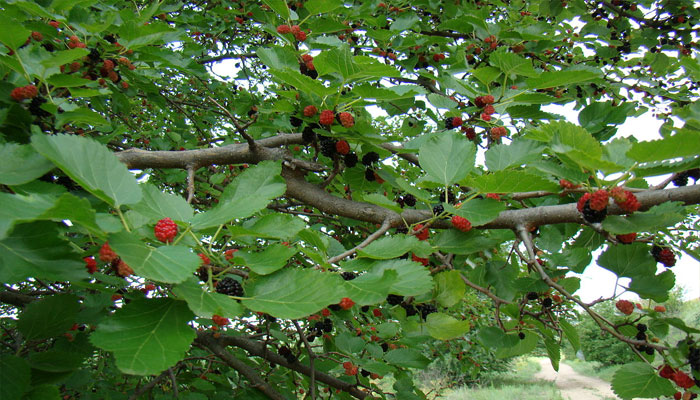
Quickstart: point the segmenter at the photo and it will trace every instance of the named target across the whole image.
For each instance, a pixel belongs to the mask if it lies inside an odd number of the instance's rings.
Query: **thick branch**
[[[311,368],[307,365],[296,362],[291,364],[283,357],[269,351],[264,347],[262,343],[241,337],[231,336],[223,336],[218,339],[221,345],[228,345],[238,347],[246,351],[251,355],[263,358],[271,362],[285,367],[310,377],[311,373]],[[363,399],[367,397],[367,393],[360,390],[352,384],[341,380],[319,371],[315,371],[315,376],[316,380],[332,387],[346,392],[358,399]],[[210,333],[198,333],[198,336],[208,336],[215,340]]]
[[[275,400],[285,400],[285,397],[274,389],[269,383],[265,382],[256,370],[238,359],[227,351],[220,341],[213,337],[213,333],[199,333],[196,342],[209,349],[227,364],[244,376],[251,384],[251,386],[259,390],[268,397]]]
[[[28,304],[36,300],[35,298],[23,294],[6,291],[0,291],[0,303],[10,304],[19,307],[23,307]]]

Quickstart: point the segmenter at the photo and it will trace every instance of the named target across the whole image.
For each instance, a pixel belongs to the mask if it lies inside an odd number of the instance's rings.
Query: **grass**
[[[572,367],[577,372],[582,375],[598,378],[607,382],[611,382],[614,374],[623,365],[603,366],[598,362],[592,361],[583,361],[576,359],[571,360],[566,360],[565,363]]]
[[[544,382],[533,379],[534,374],[540,370],[540,365],[533,359],[527,359],[523,358],[515,362],[515,370],[494,376],[490,381],[478,387],[465,387],[447,392],[438,399],[445,400],[498,400],[507,399],[530,400],[563,400],[558,389],[550,382]]]

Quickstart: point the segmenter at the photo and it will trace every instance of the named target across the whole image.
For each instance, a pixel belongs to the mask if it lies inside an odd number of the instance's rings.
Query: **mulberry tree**
[[[699,330],[664,314],[663,303],[675,284],[674,263],[681,252],[697,259],[700,149],[700,66],[697,62],[700,9],[690,0],[411,1],[405,2],[319,0],[297,1],[6,1],[0,1],[0,271],[1,279],[0,397],[7,399],[265,398],[427,398],[415,374],[436,358],[456,362],[463,374],[476,376],[498,360],[525,354],[542,344],[557,369],[562,346],[580,347],[575,315],[582,312],[639,358],[616,373],[612,388],[623,398],[688,396],[699,392],[700,366]],[[600,291],[600,299],[588,304],[577,295],[581,273],[594,262],[621,278],[614,293]],[[619,135],[618,126],[643,113],[661,124],[645,138]],[[614,320],[597,314],[591,307],[602,301],[618,306]],[[566,108],[579,111],[575,122],[556,113]],[[640,304],[618,298],[625,291],[638,295]],[[682,331],[682,342],[667,340],[670,329]]]

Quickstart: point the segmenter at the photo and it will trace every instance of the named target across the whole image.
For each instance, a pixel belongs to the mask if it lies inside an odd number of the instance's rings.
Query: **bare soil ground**
[[[613,399],[618,399],[612,390],[609,383],[599,379],[582,375],[576,372],[569,366],[560,362],[560,367],[558,372],[553,369],[549,359],[540,359],[541,370],[533,376],[537,379],[553,381],[557,387],[561,392],[563,398],[570,400],[590,400]]]

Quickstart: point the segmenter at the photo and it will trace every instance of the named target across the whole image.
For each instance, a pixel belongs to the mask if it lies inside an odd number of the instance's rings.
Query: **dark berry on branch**
[[[412,316],[417,314],[418,312],[415,307],[411,304],[401,304],[401,307],[406,311],[406,315],[407,317]]]
[[[438,311],[435,305],[429,304],[420,304],[416,307],[420,313],[423,320],[426,320],[428,315],[432,313],[434,313]]]
[[[528,292],[526,297],[527,297],[528,300],[536,300],[538,298],[538,294],[535,292]]]
[[[370,166],[374,163],[379,161],[379,157],[378,153],[374,152],[369,152],[362,156],[362,163],[366,166]]]
[[[647,326],[645,324],[639,323],[636,327],[639,333],[640,332],[646,332],[647,330]]]
[[[357,276],[356,274],[352,272],[347,271],[341,273],[341,277],[346,281],[355,279]]]
[[[244,293],[242,285],[236,280],[230,277],[226,277],[217,282],[216,288],[216,292],[221,294],[239,297],[243,297]]]
[[[397,305],[402,303],[404,299],[404,296],[399,295],[389,294],[387,297],[387,303],[393,306],[393,305]]]
[[[524,340],[525,338],[525,334],[523,332],[519,332],[518,335],[518,336],[520,340]]]
[[[315,123],[313,123],[308,125],[303,129],[302,134],[302,138],[304,142],[305,143],[309,143],[313,142],[316,138],[316,133],[313,131],[321,126]]]
[[[290,116],[290,120],[289,118],[290,124],[294,127],[300,127],[303,123],[304,122],[300,119],[294,116]]]
[[[375,181],[376,179],[374,170],[371,168],[367,168],[365,171],[365,179],[368,181]]]
[[[602,210],[598,211],[591,209],[590,204],[590,200],[587,200],[583,208],[582,214],[584,219],[585,220],[590,223],[599,223],[603,221],[607,215],[607,208],[603,208]]]
[[[336,153],[336,141],[332,139],[327,137],[321,136],[319,141],[322,154],[327,157],[332,158]]]
[[[552,299],[548,297],[542,301],[542,305],[544,308],[548,308],[552,307],[553,303]]]
[[[352,153],[349,153],[344,156],[344,160],[346,167],[351,168],[357,165],[358,161],[358,158],[356,154],[357,153]]]
[[[439,205],[434,206],[432,210],[434,215],[438,215],[444,212],[444,206],[441,204],[437,204]]]
[[[416,202],[416,198],[411,194],[407,194],[403,196],[403,200],[406,205],[410,207],[415,206]]]

